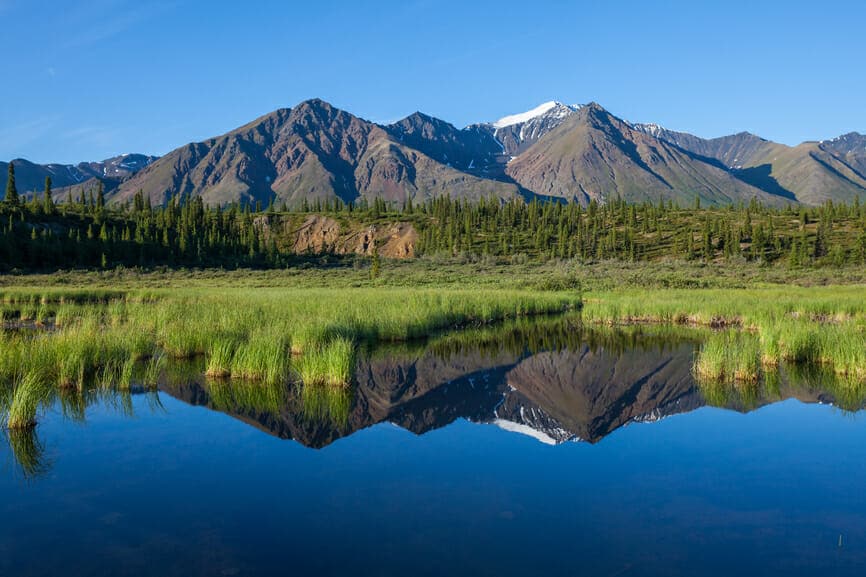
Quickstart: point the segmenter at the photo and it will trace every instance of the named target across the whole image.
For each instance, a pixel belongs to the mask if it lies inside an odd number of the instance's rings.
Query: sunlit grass
[[[42,402],[48,398],[51,390],[50,385],[43,375],[33,369],[24,374],[14,386],[8,410],[7,428],[12,429],[26,429],[35,426],[37,413]]]
[[[345,337],[336,337],[332,341],[307,351],[297,360],[296,369],[301,381],[306,385],[347,386],[351,381],[355,358],[355,347],[351,340]]]

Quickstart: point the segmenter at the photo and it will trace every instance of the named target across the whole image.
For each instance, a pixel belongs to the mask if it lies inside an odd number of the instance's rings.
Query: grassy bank
[[[584,322],[610,324],[653,323],[688,324],[720,328],[739,329],[712,334],[703,345],[695,366],[696,375],[700,378],[733,383],[756,383],[765,372],[783,362],[802,365],[820,366],[852,381],[866,382],[866,287],[854,285],[814,287],[772,287],[726,290],[625,290],[593,293],[586,299],[582,312]]]
[[[17,288],[2,293],[0,300],[11,309],[22,305],[46,307],[41,320],[50,329],[18,330],[0,336],[0,379],[12,385],[11,401],[6,408],[8,427],[31,427],[46,387],[84,389],[86,383],[95,383],[104,388],[128,389],[132,386],[155,386],[164,356],[176,358],[205,357],[206,371],[212,377],[228,377],[271,385],[297,379],[308,385],[345,386],[351,381],[356,347],[363,341],[404,341],[423,337],[441,329],[469,326],[481,326],[516,317],[560,312],[579,306],[580,298],[576,293],[507,290],[351,289],[192,289],[132,291],[108,293]]]
[[[154,268],[146,269],[120,267],[103,271],[63,271],[50,274],[0,274],[0,305],[7,297],[45,295],[50,298],[73,293],[82,298],[109,295],[119,290],[134,291],[145,296],[149,290],[167,287],[208,289],[221,288],[361,288],[502,289],[541,290],[581,288],[588,291],[602,291],[627,288],[656,289],[751,288],[765,286],[814,286],[866,284],[866,270],[863,266],[827,267],[798,267],[772,266],[744,260],[708,264],[704,262],[675,259],[629,263],[611,260],[587,262],[553,259],[541,262],[528,260],[517,255],[508,260],[478,257],[453,258],[432,256],[409,260],[381,260],[377,276],[371,276],[369,260],[361,257],[337,257],[330,255],[309,258],[305,263],[287,268],[267,270],[245,269]]]

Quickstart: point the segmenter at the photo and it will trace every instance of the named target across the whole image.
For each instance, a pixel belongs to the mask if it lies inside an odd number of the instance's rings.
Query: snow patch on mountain
[[[578,105],[566,105],[556,101],[548,101],[528,111],[522,113],[506,116],[491,124],[495,130],[527,122],[538,117],[546,115],[552,111],[554,112],[550,118],[563,118],[581,107]]]

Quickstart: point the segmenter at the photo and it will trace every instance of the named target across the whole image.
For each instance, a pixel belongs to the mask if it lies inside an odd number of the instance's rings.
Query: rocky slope
[[[320,100],[310,100],[290,109],[280,109],[230,133],[204,142],[189,144],[168,154],[121,185],[114,198],[119,201],[128,200],[140,189],[155,202],[163,202],[170,196],[200,196],[209,204],[223,204],[234,201],[266,204],[272,201],[296,206],[303,201],[340,199],[345,202],[370,201],[377,197],[400,203],[410,199],[417,202],[440,195],[450,195],[456,198],[515,197],[519,188],[512,184],[481,178],[449,166],[402,142],[386,129],[335,108]]]
[[[345,225],[332,218],[311,213],[301,218],[278,215],[263,215],[256,218],[254,225],[264,230],[266,242],[272,238],[280,249],[298,254],[334,254],[343,255],[354,254],[370,256],[375,252],[386,258],[414,258],[418,239],[417,230],[409,223],[401,222],[373,225]]]
[[[851,202],[856,198],[866,199],[866,136],[852,133],[831,140],[819,142],[807,142],[792,147],[766,140],[747,132],[713,139],[703,139],[690,134],[667,130],[656,125],[635,125],[636,129],[687,151],[716,161],[739,179],[780,197],[811,205],[820,204],[828,200]]]
[[[632,202],[670,200],[689,205],[697,195],[710,204],[724,204],[756,198],[769,204],[781,204],[782,198],[749,185],[721,167],[685,150],[637,129],[593,103],[567,117],[564,122],[525,151],[508,165],[507,173],[522,186],[538,194],[573,200],[585,204],[592,200],[607,202],[619,197]]]
[[[380,198],[400,204],[410,199],[416,202],[442,195],[463,199],[537,197],[580,202],[606,202],[618,197],[634,202],[670,200],[689,206],[698,196],[707,204],[725,204],[757,200],[772,205],[795,203],[814,205],[829,200],[845,202],[866,198],[866,137],[854,132],[829,140],[785,146],[745,132],[710,140],[650,124],[631,124],[593,103],[581,106],[550,101],[526,112],[460,129],[445,121],[418,112],[385,127],[369,122],[320,100],[308,100],[295,107],[277,110],[226,134],[177,148],[162,158],[127,155],[100,162],[71,165],[38,165],[17,159],[19,191],[42,190],[45,175],[52,176],[57,197],[102,183],[110,202],[128,202],[140,189],[155,203],[163,203],[170,197],[202,197],[206,203],[223,205],[231,202],[298,205],[319,200],[339,200],[358,203]]]

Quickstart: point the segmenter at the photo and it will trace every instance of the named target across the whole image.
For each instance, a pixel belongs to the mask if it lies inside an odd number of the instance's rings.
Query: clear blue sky
[[[786,143],[833,137],[848,131],[866,132],[866,2],[750,1],[746,2],[660,1],[561,2],[384,0],[376,2],[320,0],[227,2],[196,0],[0,0],[0,52],[4,57],[4,79],[0,86],[0,159],[23,157],[39,162],[95,160],[125,152],[161,154],[185,143],[222,133],[276,108],[291,106],[306,98],[321,97],[364,118],[387,123],[419,109],[460,126],[528,109],[549,99],[580,103],[595,100],[619,116],[633,121],[652,122],[710,137],[746,130]]]

